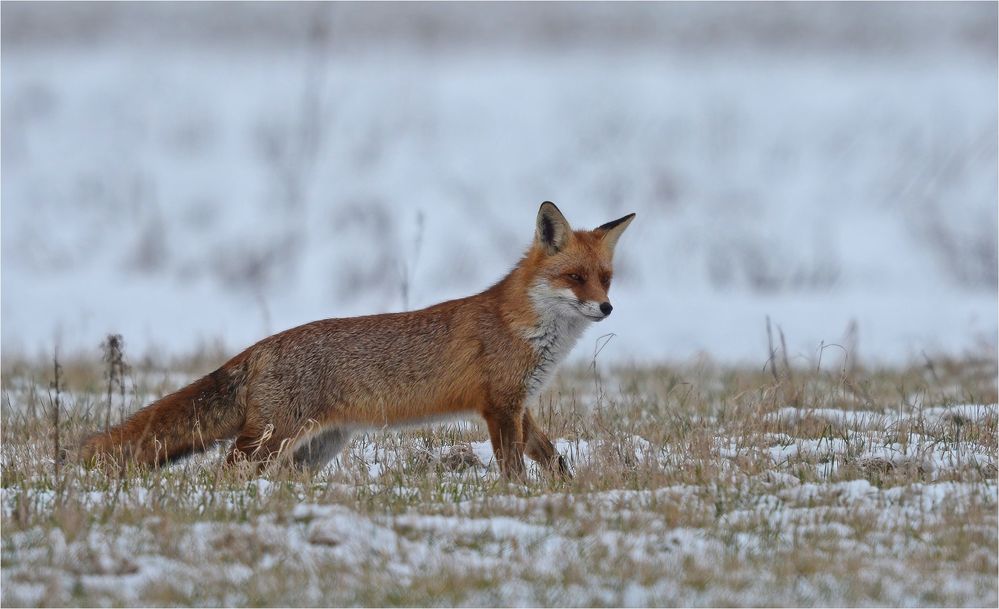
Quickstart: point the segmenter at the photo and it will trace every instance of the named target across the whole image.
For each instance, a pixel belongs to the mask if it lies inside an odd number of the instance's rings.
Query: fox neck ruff
[[[563,294],[561,290],[554,290],[545,284],[537,283],[529,290],[529,296],[537,317],[537,323],[525,330],[524,337],[533,348],[537,357],[535,367],[528,372],[525,381],[526,399],[532,399],[540,393],[552,378],[557,367],[574,346],[590,322],[572,307],[566,300],[572,295]]]

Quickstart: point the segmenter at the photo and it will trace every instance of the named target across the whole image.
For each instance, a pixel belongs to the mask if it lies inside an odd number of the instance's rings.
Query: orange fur
[[[265,338],[202,379],[145,407],[119,426],[84,443],[83,459],[156,465],[202,449],[211,442],[237,436],[227,462],[248,459],[262,464],[285,455],[302,467],[324,466],[342,445],[352,428],[392,425],[447,415],[477,412],[485,418],[500,469],[506,477],[522,476],[524,453],[565,477],[567,466],[526,409],[526,402],[541,389],[586,324],[601,317],[600,303],[607,303],[614,245],[634,214],[591,231],[573,231],[554,205],[546,201],[539,211],[535,240],[521,261],[506,277],[480,294],[439,304],[418,311],[316,321]]]

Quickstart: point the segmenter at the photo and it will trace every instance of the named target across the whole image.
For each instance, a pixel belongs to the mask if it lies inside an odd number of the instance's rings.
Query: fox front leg
[[[572,474],[565,460],[557,451],[551,441],[534,420],[529,410],[524,410],[522,423],[526,455],[563,480],[572,480]]]
[[[512,412],[508,410],[494,412],[487,412],[485,416],[495,457],[504,479],[520,481],[524,479],[525,466],[524,465],[523,416],[521,412]]]

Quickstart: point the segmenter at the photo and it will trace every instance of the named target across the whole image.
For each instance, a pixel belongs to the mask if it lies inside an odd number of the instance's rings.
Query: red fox
[[[301,468],[316,472],[336,457],[354,429],[418,422],[436,417],[477,412],[485,419],[497,463],[504,478],[523,478],[525,453],[555,475],[571,477],[567,465],[528,411],[527,403],[538,395],[589,323],[605,319],[613,310],[608,298],[615,245],[636,214],[630,214],[589,231],[574,231],[553,202],[540,205],[533,243],[514,269],[496,284],[477,295],[445,302],[417,311],[315,321],[262,339],[201,379],[144,407],[119,425],[84,442],[81,453],[84,462],[135,463],[156,466],[236,436],[225,463],[249,461],[260,466],[284,457]]]

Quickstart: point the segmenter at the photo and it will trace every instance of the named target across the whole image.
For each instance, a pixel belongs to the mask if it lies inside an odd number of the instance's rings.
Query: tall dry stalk
[[[779,383],[779,377],[777,369],[777,354],[774,344],[770,318],[768,314],[766,317],[766,328],[768,343],[768,362],[775,381]]]
[[[113,394],[113,389],[117,385],[120,391],[121,407],[121,420],[124,420],[125,412],[124,383],[124,377],[127,367],[124,357],[124,342],[121,334],[109,334],[106,339],[101,345],[103,352],[103,360],[106,366],[107,388],[107,405],[105,421],[105,431],[109,430],[110,426]]]
[[[53,357],[53,368],[54,378],[51,386],[54,393],[52,400],[53,444],[54,486],[58,489],[58,481],[60,473],[61,457],[60,434],[60,424],[61,394],[63,387],[61,376],[62,368],[58,359],[58,352],[55,351]]]

